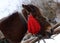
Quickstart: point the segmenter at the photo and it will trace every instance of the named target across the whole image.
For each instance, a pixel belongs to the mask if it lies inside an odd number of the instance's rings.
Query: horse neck
[[[20,14],[17,13],[15,13],[13,14],[0,23],[0,28],[5,36],[7,38],[11,40],[16,42],[21,41],[27,31],[26,23],[22,17],[18,15]]]

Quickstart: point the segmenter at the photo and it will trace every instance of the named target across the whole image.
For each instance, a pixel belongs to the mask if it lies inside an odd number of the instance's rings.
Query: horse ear
[[[23,8],[22,12],[26,18],[27,19],[28,14],[26,10],[24,9]]]
[[[26,5],[22,4],[22,7],[28,11],[28,12],[32,12],[31,11],[30,5]]]
[[[26,9],[28,8],[28,5],[26,5],[22,4],[22,7]]]
[[[23,7],[26,5],[22,4],[22,8]]]

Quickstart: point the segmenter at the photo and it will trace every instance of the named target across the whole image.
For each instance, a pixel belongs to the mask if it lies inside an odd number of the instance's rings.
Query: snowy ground
[[[54,37],[50,39],[44,39],[46,43],[60,43],[60,34],[59,34]],[[40,43],[44,43],[43,39],[42,41],[41,39]],[[38,43],[37,41],[36,43]]]

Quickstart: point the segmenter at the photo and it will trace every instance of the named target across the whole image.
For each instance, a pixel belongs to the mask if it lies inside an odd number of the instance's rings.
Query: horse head
[[[32,13],[32,16],[40,23],[41,27],[42,27],[40,32],[39,33],[40,35],[41,33],[44,37],[46,32],[50,32],[51,26],[49,22],[45,20],[47,19],[43,17],[39,9],[37,9],[39,8],[33,5],[22,5],[23,9],[24,8],[22,12],[23,12],[23,14],[27,15],[28,18],[29,13]]]

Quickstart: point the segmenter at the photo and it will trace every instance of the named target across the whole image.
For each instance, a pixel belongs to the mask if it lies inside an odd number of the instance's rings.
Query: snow
[[[22,8],[22,4],[29,4],[30,2],[30,0],[25,1],[27,0],[0,0],[0,19],[1,19],[8,16],[12,13],[16,11],[17,11],[21,12]]]
[[[60,3],[60,0],[53,0],[56,2]]]
[[[46,43],[59,43],[60,41],[60,34],[59,34],[52,39],[44,39]],[[42,40],[40,40],[40,43],[44,43],[44,41]],[[38,43],[37,41],[36,43]]]
[[[0,0],[0,19],[1,19],[8,16],[12,13],[16,11],[22,12],[21,11],[23,8],[22,8],[22,4],[34,4],[34,5],[38,6],[38,7],[42,5],[42,3],[41,0],[38,0],[38,1],[37,0],[27,0],[27,1],[26,0]],[[57,2],[57,0],[54,0],[55,2]],[[60,2],[60,0],[58,0],[58,2]],[[41,4],[41,5],[40,5]]]

